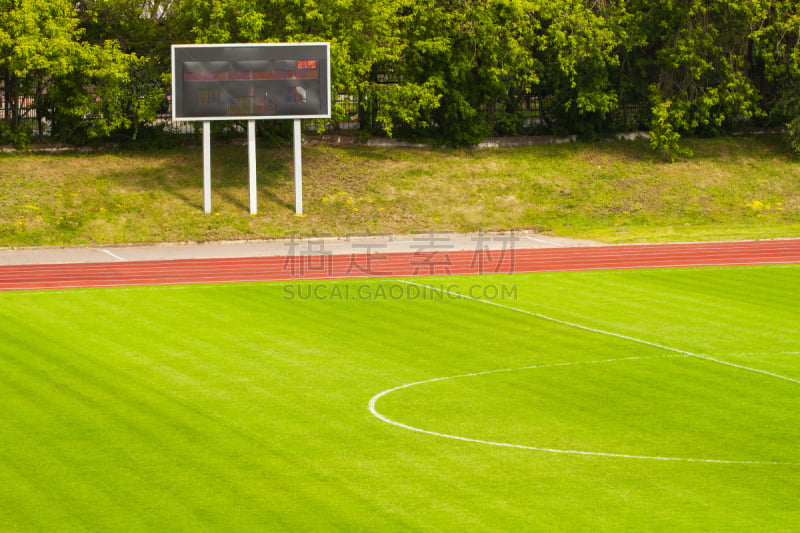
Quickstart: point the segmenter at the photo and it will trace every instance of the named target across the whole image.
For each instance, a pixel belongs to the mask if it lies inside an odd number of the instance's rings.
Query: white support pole
[[[210,144],[211,135],[210,121],[203,121],[203,176],[204,198],[204,209],[205,213],[211,213],[211,167],[210,160],[211,142]]]
[[[256,135],[255,120],[248,120],[248,155],[249,177],[250,214],[253,215],[257,214],[257,188],[256,165]]]
[[[295,193],[295,209],[297,215],[303,215],[302,185],[302,169],[301,146],[301,119],[294,119],[293,135],[294,157],[294,171]]]

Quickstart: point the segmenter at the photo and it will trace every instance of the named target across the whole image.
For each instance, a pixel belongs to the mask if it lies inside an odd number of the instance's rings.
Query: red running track
[[[781,240],[672,244],[659,244],[482,251],[440,251],[374,254],[328,255],[302,255],[282,257],[264,257],[44,265],[0,266],[0,290],[18,290],[240,282],[315,279],[326,279],[533,272],[736,265],[755,265],[800,263],[800,239]]]

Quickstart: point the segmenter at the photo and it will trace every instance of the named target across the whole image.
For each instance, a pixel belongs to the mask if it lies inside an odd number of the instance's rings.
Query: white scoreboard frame
[[[211,213],[210,144],[210,121],[229,120],[246,120],[248,124],[248,152],[250,195],[250,214],[257,214],[257,200],[255,146],[255,120],[276,120],[285,119],[294,121],[293,130],[295,199],[295,211],[297,215],[303,215],[302,198],[301,119],[323,119],[332,117],[330,42],[305,42],[303,43],[244,43],[222,44],[173,44],[171,48],[171,70],[172,78],[171,97],[172,121],[203,122],[203,150],[204,212]],[[309,114],[287,114],[281,115],[263,114],[239,115],[177,116],[179,98],[184,98],[178,95],[176,80],[176,50],[192,48],[204,49],[215,48],[219,49],[264,48],[290,48],[297,47],[299,52],[313,48],[324,48],[324,77],[320,81],[320,95],[324,94],[327,104],[321,113]],[[266,56],[265,60],[274,59]],[[308,58],[297,58],[303,60]]]

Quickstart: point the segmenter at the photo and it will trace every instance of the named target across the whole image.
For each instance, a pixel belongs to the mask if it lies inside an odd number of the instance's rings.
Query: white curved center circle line
[[[595,451],[560,449],[485,440],[443,433],[416,427],[390,418],[379,412],[376,407],[377,402],[383,397],[400,390],[422,385],[441,381],[514,371],[584,364],[595,364],[622,361],[679,357],[688,357],[694,354],[674,355],[620,358],[591,361],[577,361],[546,365],[535,365],[517,368],[498,369],[480,372],[435,378],[406,384],[382,391],[371,398],[368,405],[370,412],[376,417],[386,423],[408,430],[433,436],[467,442],[502,447],[553,453],[644,460],[707,463],[743,465],[763,465],[800,466],[800,463],[792,462],[762,461],[732,460],[701,458],[637,455]],[[739,367],[746,370],[753,370],[746,367]],[[790,381],[798,382],[790,378],[784,378]],[[765,371],[764,374],[773,375]]]

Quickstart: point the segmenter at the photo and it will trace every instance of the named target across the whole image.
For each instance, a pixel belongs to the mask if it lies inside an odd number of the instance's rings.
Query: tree
[[[4,77],[5,102],[10,109],[10,116],[6,118],[15,129],[20,126],[19,100],[42,92],[41,86],[48,77],[66,75],[74,71],[73,56],[81,52],[75,20],[67,2],[49,2],[42,0],[0,0],[0,69]]]
[[[401,34],[400,62],[390,66],[395,77],[409,86],[424,87],[429,93],[428,100],[435,104],[419,110],[420,116],[416,123],[422,126],[436,125],[445,141],[455,144],[472,144],[491,131],[481,107],[503,95],[504,85],[501,78],[506,72],[501,65],[497,43],[503,32],[504,25],[496,25],[498,12],[492,6],[478,0],[426,0],[421,2],[404,1],[397,11]],[[406,120],[406,124],[413,125],[412,120]]]
[[[611,115],[626,103],[645,109],[639,122],[649,121],[654,148],[672,158],[684,152],[679,143],[683,135],[731,130],[760,121],[786,124],[792,142],[800,151],[800,4],[795,0],[449,0],[76,0],[0,0],[0,77],[4,86],[7,123],[18,131],[23,125],[18,107],[19,96],[35,98],[39,117],[49,120],[53,133],[73,140],[103,137],[122,130],[135,134],[139,125],[153,119],[166,98],[170,67],[170,43],[331,42],[333,96],[344,95],[356,101],[362,129],[375,128],[388,134],[437,136],[440,141],[458,145],[471,144],[488,135],[517,135],[531,132],[528,108],[536,104],[545,128],[552,132],[594,135],[614,127]],[[334,105],[333,123],[352,119],[342,106]]]
[[[748,75],[751,69],[750,36],[765,18],[764,0],[631,0],[627,8],[633,17],[632,23],[641,33],[644,41],[633,53],[638,56],[638,79],[649,80],[649,98],[652,110],[651,141],[654,149],[672,157],[690,153],[679,146],[680,136],[688,132],[711,131],[733,126],[738,121],[745,121],[762,114],[759,92]]]
[[[135,139],[141,126],[155,119],[158,113],[166,108],[171,64],[170,45],[176,42],[186,42],[186,38],[180,34],[175,22],[177,14],[172,0],[79,0],[76,5],[83,41],[100,46],[109,41],[119,43],[120,50],[129,56],[126,80],[116,95],[116,106],[125,118],[118,126]]]
[[[618,0],[565,0],[561,2],[538,2],[532,16],[537,22],[531,27],[537,30],[530,40],[536,43],[535,53],[539,72],[535,90],[540,97],[540,107],[546,120],[557,131],[564,133],[578,133],[591,136],[600,131],[610,129],[607,117],[619,104],[618,88],[613,82],[612,74],[619,65],[619,49],[624,43],[624,6]]]
[[[130,123],[130,118],[124,114],[123,103],[130,95],[129,68],[140,61],[135,56],[123,53],[115,41],[108,40],[100,44],[92,44],[83,40],[84,30],[80,28],[74,5],[68,0],[0,0],[0,68],[5,74],[6,99],[12,101],[14,106],[20,97],[34,97],[39,117],[49,120],[52,133],[66,138],[83,140],[107,136],[114,129]],[[12,112],[11,122],[19,119]]]
[[[763,77],[768,84],[764,93],[764,106],[773,121],[778,121],[786,124],[787,137],[794,150],[800,154],[800,4],[791,0],[775,0],[769,3],[769,8],[764,21],[752,35],[754,55],[763,69]]]

